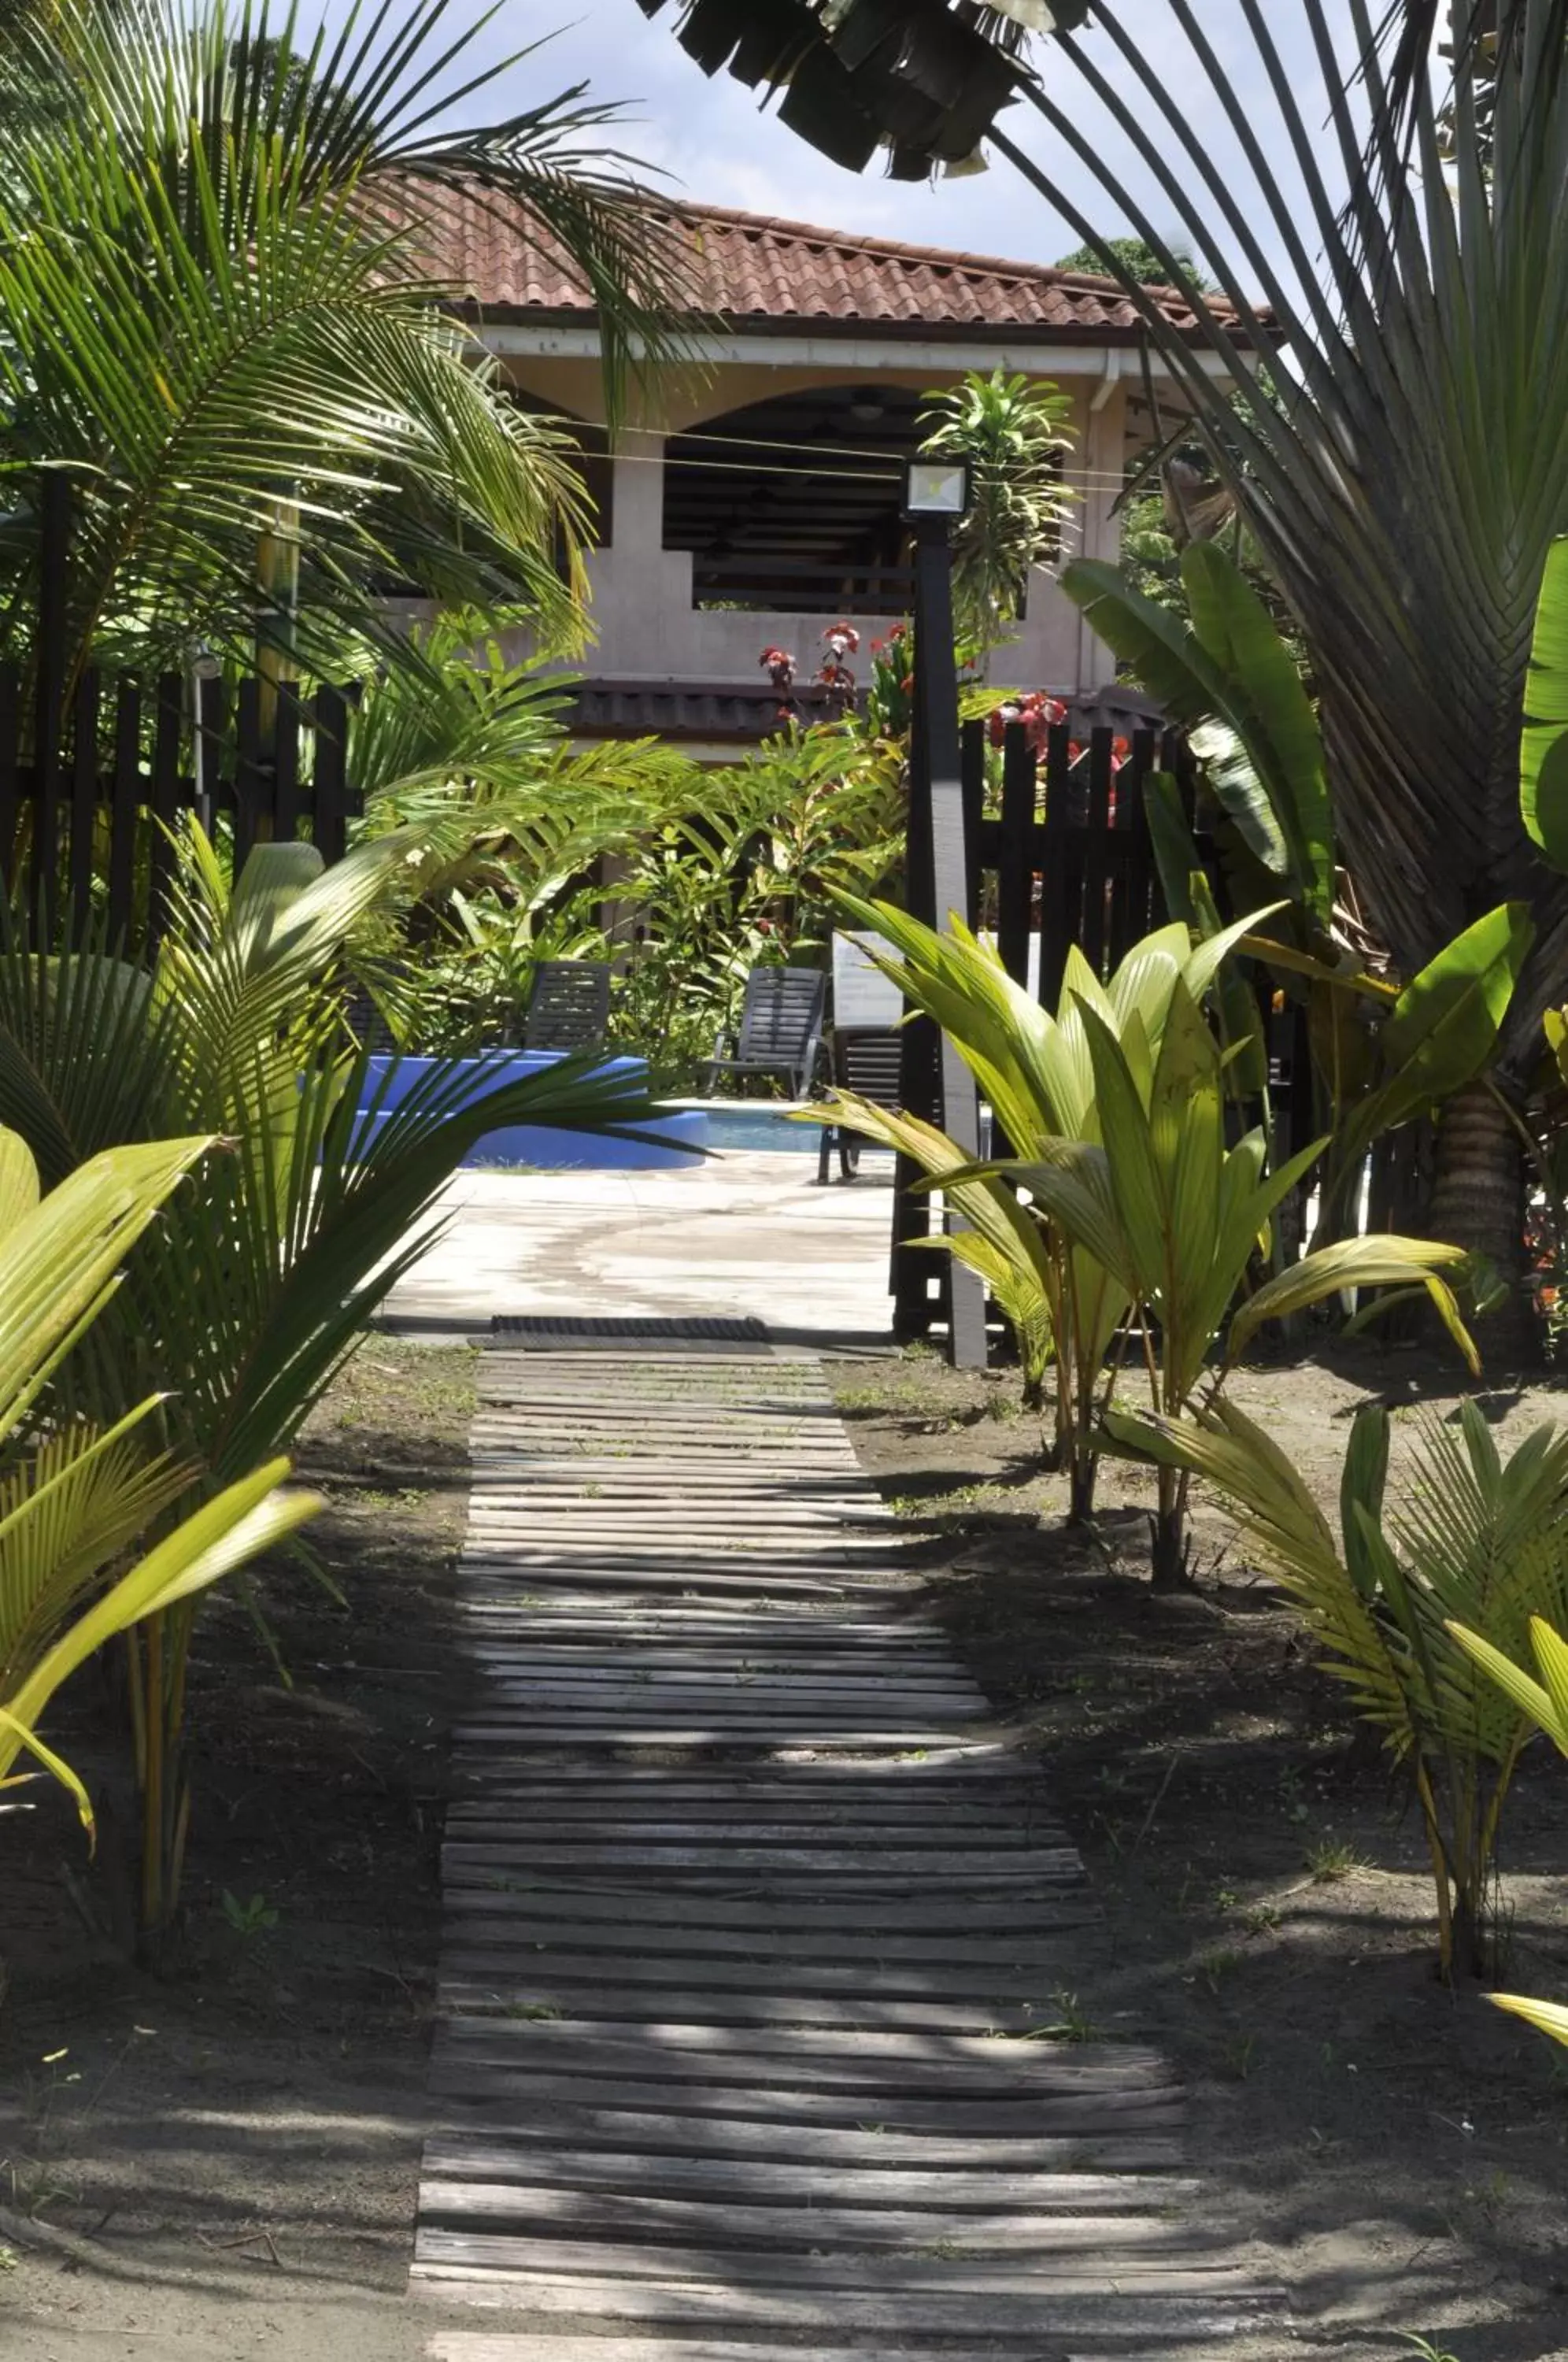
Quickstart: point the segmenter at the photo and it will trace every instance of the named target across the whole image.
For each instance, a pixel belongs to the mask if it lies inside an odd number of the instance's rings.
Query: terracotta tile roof
[[[900,242],[719,208],[673,208],[668,219],[689,259],[691,310],[760,334],[806,326],[959,336],[980,328],[1031,338],[1103,342],[1130,341],[1139,333],[1139,315],[1114,281],[1088,273]],[[436,259],[445,275],[466,289],[470,302],[491,317],[569,317],[592,310],[588,293],[547,246],[504,225],[488,206],[477,203],[448,214]],[[1174,289],[1150,290],[1176,326],[1195,332],[1196,317]],[[1216,320],[1234,329],[1238,316],[1230,305],[1215,298]]]

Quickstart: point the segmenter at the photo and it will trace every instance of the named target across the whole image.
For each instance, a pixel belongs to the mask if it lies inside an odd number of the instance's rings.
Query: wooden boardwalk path
[[[447,1937],[414,2272],[421,2292],[491,2310],[483,2328],[434,2334],[432,2362],[1056,2362],[1077,2356],[1208,2356],[1277,2317],[1270,2295],[1205,2240],[1199,2198],[1181,2175],[1178,2095],[1153,2054],[1050,2036],[1094,1904],[1035,1775],[990,1728],[986,1703],[920,1608],[895,1525],[859,1468],[816,1361],[766,1349],[642,1341],[488,1353],[481,1367],[466,1596],[475,1667],[471,1717],[460,1727],[445,1860]]]

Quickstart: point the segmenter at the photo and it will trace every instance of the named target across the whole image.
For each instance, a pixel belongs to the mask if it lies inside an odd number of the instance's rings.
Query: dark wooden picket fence
[[[1107,977],[1132,944],[1165,918],[1165,905],[1143,813],[1144,781],[1158,767],[1182,772],[1187,762],[1179,737],[1142,731],[1121,743],[1128,751],[1118,767],[1117,737],[1108,726],[1093,729],[1075,763],[1073,733],[1066,723],[1050,727],[1039,752],[1018,723],[1004,732],[999,816],[985,815],[986,724],[968,723],[963,734],[963,777],[971,924],[983,920],[994,924],[999,955],[1014,981],[1028,984],[1031,935],[1040,934],[1039,999],[1055,1008],[1069,947],[1076,944],[1097,974]]]
[[[157,936],[175,858],[171,834],[192,813],[210,833],[227,823],[237,866],[260,839],[307,836],[329,863],[342,857],[356,801],[346,775],[348,701],[333,688],[305,699],[285,686],[277,691],[275,719],[265,728],[265,686],[258,678],[242,679],[233,695],[226,682],[170,672],[148,682],[91,668],[68,679],[72,513],[68,480],[51,473],[43,480],[38,623],[29,663],[0,663],[0,862],[6,896],[29,917],[42,940],[76,939],[95,926],[131,950]]]

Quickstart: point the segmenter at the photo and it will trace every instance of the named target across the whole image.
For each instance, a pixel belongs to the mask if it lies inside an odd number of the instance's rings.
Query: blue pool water
[[[657,1118],[644,1128],[653,1138],[631,1141],[540,1125],[520,1124],[502,1127],[485,1134],[463,1160],[464,1166],[509,1165],[538,1170],[690,1168],[698,1165],[708,1135],[702,1112],[689,1108]],[[425,1081],[436,1062],[423,1057],[377,1057],[368,1061],[366,1105],[378,1104],[377,1131],[392,1120],[401,1102]],[[471,1069],[471,1090],[465,1087],[465,1098],[479,1098],[501,1086],[536,1075],[554,1063],[555,1053],[497,1053],[460,1062]],[[610,1056],[604,1068],[640,1076],[645,1070],[641,1061]]]
[[[818,1157],[823,1129],[818,1122],[795,1121],[780,1108],[763,1103],[728,1103],[702,1102],[708,1148],[723,1151],[746,1150],[767,1153],[800,1153]],[[884,1153],[865,1142],[862,1154],[877,1156]]]

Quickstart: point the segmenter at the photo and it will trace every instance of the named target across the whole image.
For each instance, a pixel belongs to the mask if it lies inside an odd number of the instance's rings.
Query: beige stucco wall
[[[828,385],[878,383],[920,391],[960,380],[970,362],[957,348],[948,368],[874,366],[868,353],[850,344],[844,359],[814,363],[750,359],[665,373],[652,399],[634,395],[614,462],[613,543],[588,557],[596,644],[589,663],[602,678],[756,684],[761,648],[777,640],[796,652],[804,673],[813,669],[827,616],[698,611],[693,607],[691,556],[663,548],[663,449],[666,436],[773,396]],[[1067,468],[1088,478],[1066,538],[1066,549],[1113,559],[1120,541],[1111,504],[1122,466],[1125,431],[1125,387],[1089,373],[1089,356],[1069,349],[1034,359],[1038,375],[1055,378],[1073,401],[1074,447]],[[1020,633],[991,659],[990,678],[1008,686],[1084,692],[1114,678],[1114,663],[1045,569],[1035,569]],[[502,365],[521,390],[581,418],[602,421],[602,393],[597,362],[586,357],[508,353]],[[866,641],[887,633],[889,618],[850,614]]]

